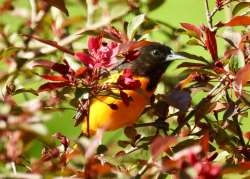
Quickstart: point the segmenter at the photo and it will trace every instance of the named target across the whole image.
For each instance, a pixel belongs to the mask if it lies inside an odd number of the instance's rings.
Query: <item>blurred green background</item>
[[[202,24],[206,24],[206,19],[203,0],[165,0],[164,4],[155,10],[150,12],[147,16],[153,19],[162,21],[167,23],[175,27],[180,27],[181,22],[191,23],[198,26]],[[75,112],[67,110],[63,112],[55,112],[52,117],[52,119],[46,122],[50,135],[56,132],[60,132],[69,137],[74,139],[78,136],[80,132],[80,128],[74,127],[74,122],[72,118]],[[17,26],[22,23],[22,19],[19,19],[10,15],[6,14],[0,16],[0,22],[7,24],[9,29],[14,32]],[[120,130],[112,132],[106,132],[103,143],[113,143],[119,139],[124,138],[123,133],[121,128]],[[74,5],[73,1],[68,1],[71,2],[67,7],[69,11],[69,16],[82,15],[84,14],[84,10],[81,6]],[[174,44],[168,41],[168,39],[162,34],[155,31],[152,36],[153,40],[161,42],[174,48],[176,48]],[[189,47],[186,51],[202,56],[209,57],[208,53],[200,47]],[[33,155],[39,155],[41,150],[42,146],[37,140],[33,146]],[[15,2],[16,6],[21,7],[30,7],[28,0],[20,0]],[[250,125],[246,118],[246,120],[243,120],[243,130],[246,131],[249,129]],[[220,12],[215,17],[215,22],[218,18],[223,21],[225,16],[224,12]],[[223,42],[219,39],[219,53],[222,54],[224,49]],[[183,35],[181,38],[184,44],[188,39],[188,37]],[[171,70],[167,72],[169,76],[173,75]],[[213,7],[215,1],[211,1],[211,7]],[[0,0],[1,4],[4,0]],[[124,18],[128,19],[131,17],[126,17]]]

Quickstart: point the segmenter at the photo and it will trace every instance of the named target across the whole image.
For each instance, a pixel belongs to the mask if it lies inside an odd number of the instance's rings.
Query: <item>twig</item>
[[[31,8],[31,28],[34,28],[36,25],[36,13],[37,9],[36,8],[36,4],[35,0],[29,0]]]
[[[16,179],[14,178],[19,179],[23,178],[28,179],[42,179],[42,176],[37,174],[33,174],[19,173],[13,173],[9,174],[0,174],[0,178],[9,178]]]
[[[83,28],[79,30],[73,34],[66,37],[58,42],[59,45],[64,46],[69,44],[81,38],[82,37],[81,34],[87,31],[97,29],[103,27],[120,18],[127,14],[127,13],[131,11],[131,9],[126,9],[116,16],[114,17],[105,18],[99,21],[99,22],[89,26]],[[57,50],[58,49],[51,47],[46,47],[48,46],[41,48],[40,51],[42,54],[46,54],[51,53]]]
[[[221,10],[222,7],[215,7],[213,11],[210,12],[210,18],[214,18],[213,17],[219,10]],[[225,2],[224,1],[223,6],[225,6],[233,1],[231,0],[229,0]]]
[[[207,21],[209,29],[212,29],[213,25],[212,24],[212,19],[210,11],[209,6],[208,0],[203,1],[205,2],[205,6]]]
[[[231,0],[229,0],[225,1],[221,7],[215,7],[211,12],[210,10],[208,0],[203,1],[205,2],[205,7],[207,20],[208,26],[210,29],[211,30],[215,30],[213,26],[213,18],[216,13],[220,10],[222,9],[222,7],[227,5],[233,1]]]
[[[239,115],[235,115],[234,117],[233,115],[233,120],[236,126],[235,125],[237,132],[238,136],[240,140],[241,145],[244,146],[245,146],[245,143],[242,131],[239,125],[238,116]]]
[[[15,162],[13,161],[9,164],[11,164],[11,168],[12,168],[14,174],[16,174],[17,173],[16,168]]]

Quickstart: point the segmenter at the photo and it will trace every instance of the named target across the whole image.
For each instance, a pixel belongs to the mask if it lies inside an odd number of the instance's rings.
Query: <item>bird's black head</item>
[[[130,66],[133,71],[134,75],[145,76],[149,78],[151,83],[149,84],[148,89],[149,90],[153,90],[156,86],[160,79],[162,75],[173,60],[176,59],[182,58],[181,56],[174,53],[171,48],[168,47],[164,45],[157,43],[153,43],[140,49],[140,53],[139,57],[130,64],[132,66]]]

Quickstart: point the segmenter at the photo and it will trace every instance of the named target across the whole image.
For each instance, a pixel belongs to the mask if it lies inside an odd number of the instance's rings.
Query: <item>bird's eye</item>
[[[153,49],[155,50],[152,50],[151,54],[154,56],[158,57],[161,56],[161,52],[157,49]]]

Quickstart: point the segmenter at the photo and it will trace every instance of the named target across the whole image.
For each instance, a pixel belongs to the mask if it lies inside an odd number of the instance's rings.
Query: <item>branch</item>
[[[90,30],[94,30],[105,26],[118,19],[122,17],[131,11],[131,9],[125,9],[124,11],[120,12],[121,13],[114,17],[111,17],[105,18],[97,23],[90,25],[79,30],[73,34],[66,37],[57,43],[60,44],[58,45],[64,46],[69,44],[81,38],[82,37],[81,34],[85,32]],[[47,46],[40,49],[40,53],[45,54],[51,53],[57,50],[58,49],[51,47],[47,47]]]
[[[208,26],[210,30],[211,30],[213,26],[212,23],[212,19],[210,11],[209,6],[208,0],[203,1],[205,2],[205,7],[207,20]]]
[[[215,7],[213,11],[210,12],[210,18],[214,18],[213,17],[219,10],[222,10],[220,9],[224,6],[225,6],[232,2],[232,0],[227,0],[229,1],[224,2],[222,6],[222,7]]]
[[[18,178],[33,179],[42,179],[42,176],[37,174],[33,174],[19,173],[13,173],[9,174],[0,174],[0,178]]]

